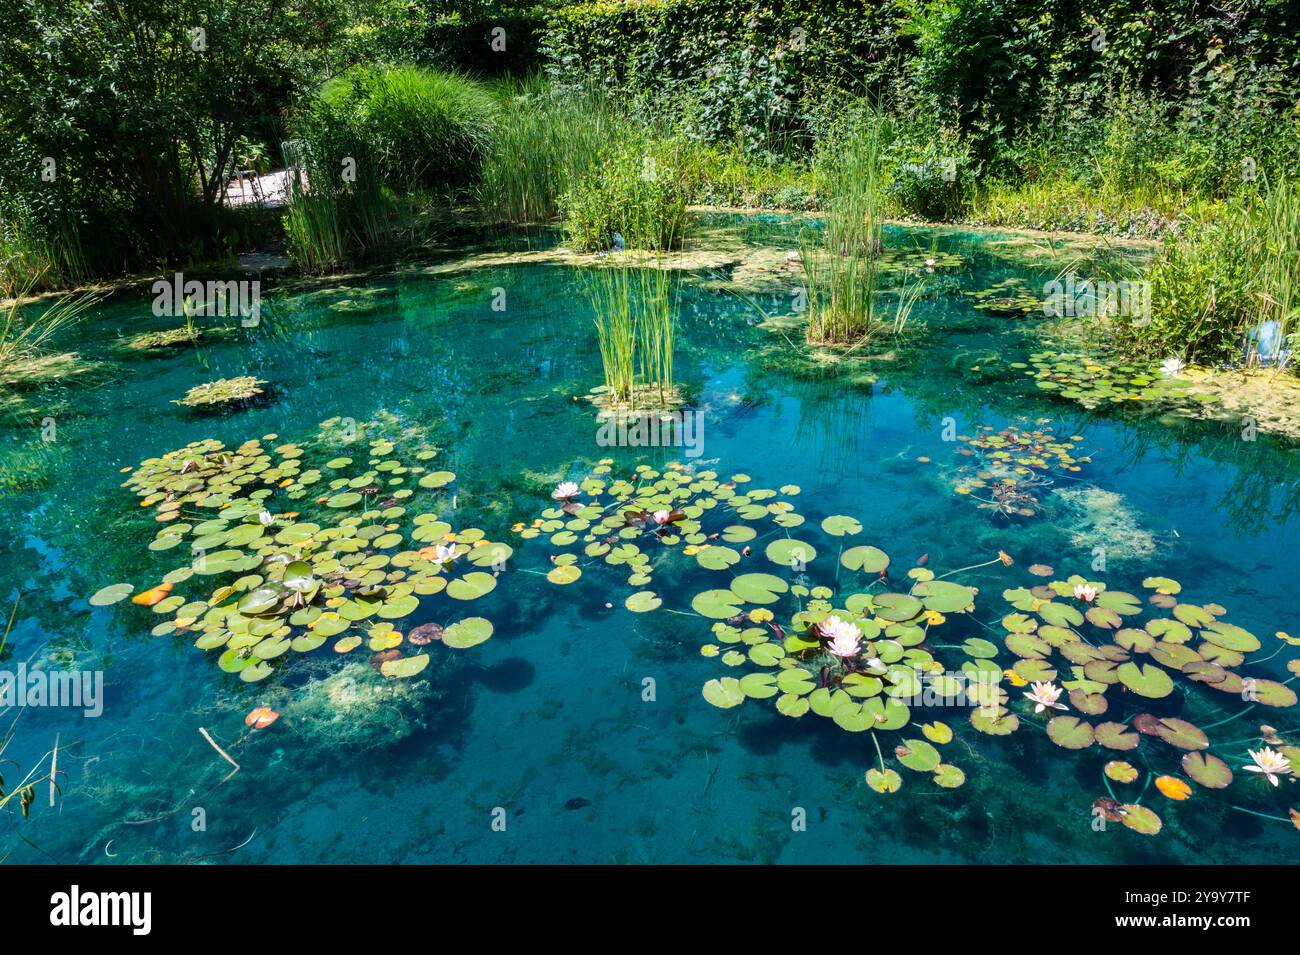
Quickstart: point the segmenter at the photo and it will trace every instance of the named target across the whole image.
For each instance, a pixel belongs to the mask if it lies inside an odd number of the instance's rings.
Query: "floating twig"
[[[225,760],[231,764],[234,768],[227,776],[222,779],[222,783],[227,781],[240,770],[239,764],[231,758],[229,754],[218,745],[204,727],[199,727],[199,732],[209,743]]]

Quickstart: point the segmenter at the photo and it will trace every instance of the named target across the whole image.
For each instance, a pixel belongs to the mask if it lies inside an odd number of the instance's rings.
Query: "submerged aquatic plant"
[[[454,607],[492,593],[512,548],[489,541],[479,528],[455,529],[433,512],[421,510],[407,521],[408,503],[453,484],[455,473],[429,467],[437,450],[425,447],[404,463],[394,442],[381,438],[359,444],[366,461],[355,468],[350,454],[336,454],[339,419],[330,419],[316,445],[283,444],[268,451],[256,439],[232,449],[208,439],[142,462],[125,481],[162,525],[148,549],[163,554],[179,547],[185,558],[160,575],[163,582],[131,599],[164,619],[153,633],[193,635],[200,650],[219,651],[218,666],[250,683],[271,677],[285,656],[311,652],[333,639],[333,651],[344,655],[366,644],[375,654],[398,649],[406,640],[393,622],[409,617],[435,596],[451,600],[440,609],[450,617]],[[447,648],[463,649],[485,642],[493,634],[493,623],[479,616],[440,625],[436,635]],[[380,661],[379,671],[387,677],[413,677],[428,665],[429,655],[395,653]],[[101,588],[89,601],[94,607],[119,603],[135,592],[134,584],[120,583]]]
[[[1055,522],[1065,531],[1072,546],[1089,551],[1098,539],[1106,541],[1108,560],[1128,560],[1147,557],[1156,551],[1156,539],[1152,532],[1141,524],[1139,515],[1120,494],[1093,486],[1059,487],[1053,494],[1053,501],[1063,507],[1063,513]]]

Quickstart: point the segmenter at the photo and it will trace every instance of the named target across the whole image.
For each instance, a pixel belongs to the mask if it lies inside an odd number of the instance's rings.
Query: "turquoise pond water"
[[[980,590],[974,615],[950,614],[941,644],[1002,635],[1003,589],[1042,585],[1026,568],[1038,562],[1137,594],[1151,573],[1177,578],[1182,602],[1217,603],[1265,643],[1251,672],[1284,681],[1297,650],[1273,638],[1276,630],[1299,633],[1294,596],[1300,560],[1300,460],[1295,449],[1218,423],[1091,413],[1041,392],[1009,365],[1040,347],[1029,322],[983,315],[962,294],[1017,275],[1040,287],[1063,262],[1011,260],[992,234],[891,228],[889,247],[961,254],[918,309],[910,344],[849,372],[800,362],[760,313],[788,314],[788,293],[730,294],[724,274],[682,284],[676,372],[704,421],[702,456],[693,463],[677,450],[599,447],[593,407],[579,397],[603,380],[591,315],[578,270],[552,263],[407,269],[358,281],[269,290],[262,323],[159,357],[117,350],[121,336],[176,325],[151,315],[149,294],[117,294],[61,344],[101,363],[86,380],[32,393],[0,433],[6,469],[27,476],[0,498],[4,606],[23,594],[5,662],[104,671],[104,715],[31,707],[23,713],[5,755],[27,768],[59,738],[62,799],[54,810],[42,785],[29,818],[0,823],[0,852],[14,862],[401,863],[586,863],[1291,862],[1300,843],[1295,827],[1230,808],[1286,818],[1300,787],[1239,771],[1231,787],[1174,803],[1147,785],[1143,755],[1055,747],[1015,687],[1009,689],[1023,726],[1009,737],[975,732],[964,709],[935,710],[899,734],[880,734],[886,756],[923,721],[944,720],[957,732],[943,756],[966,773],[966,785],[950,790],[902,767],[900,792],[878,795],[863,780],[878,758],[869,733],[850,733],[813,714],[790,720],[763,699],[720,710],[704,700],[700,687],[729,668],[701,655],[712,621],[684,613],[626,611],[627,576],[597,563],[567,587],[547,582],[552,545],[511,532],[552,505],[549,489],[613,457],[616,475],[677,460],[774,489],[789,485],[821,554],[808,571],[816,583],[835,578],[834,543],[814,529],[827,515],[855,515],[864,529],[853,541],[888,550],[894,587],[923,554],[936,574],[990,561],[1000,548],[1014,557],[952,578]],[[426,509],[516,548],[494,591],[464,610],[493,620],[493,639],[465,651],[430,644],[431,666],[390,698],[364,647],[345,658],[326,647],[291,660],[294,675],[246,685],[183,635],[150,635],[160,618],[130,602],[90,608],[86,597],[120,580],[145,590],[178,563],[174,552],[147,549],[159,526],[122,484],[125,468],[193,441],[307,443],[331,417],[372,423],[363,435],[441,449],[435,463],[458,476]],[[1092,462],[1055,480],[1037,517],[1007,521],[958,493],[961,442],[944,441],[947,417],[961,434],[1045,420]],[[1117,824],[1094,832],[1090,806],[1107,793],[1102,766],[1129,758],[1142,774],[1118,794],[1158,810],[1164,831],[1146,837]],[[224,416],[198,416],[170,402],[203,381],[248,373],[273,383],[274,401]],[[1213,731],[1214,749],[1237,770],[1262,721],[1289,732],[1300,711],[1260,707]],[[1241,698],[1189,684],[1151,710],[1208,726],[1243,710]],[[693,594],[730,575],[670,559],[649,587],[686,612]],[[793,235],[794,225],[769,218],[739,229],[748,241]],[[283,716],[268,730],[247,731],[244,714],[269,701]],[[1155,772],[1177,772],[1180,752],[1143,743]],[[396,622],[398,627],[445,619],[446,600]],[[760,540],[734,572],[771,570]],[[241,765],[236,775],[202,736],[201,726]],[[206,599],[213,586],[180,583],[175,592]],[[58,429],[52,444],[38,440],[43,417]],[[1098,546],[1106,549],[1106,572],[1090,570]],[[495,289],[505,289],[505,311],[491,308]]]

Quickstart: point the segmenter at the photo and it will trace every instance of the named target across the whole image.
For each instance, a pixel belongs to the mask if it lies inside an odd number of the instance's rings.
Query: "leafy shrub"
[[[40,275],[44,286],[66,285],[106,273],[202,257],[218,257],[228,252],[230,220],[218,206],[236,143],[243,137],[258,139],[275,120],[283,92],[296,78],[310,46],[320,41],[320,33],[267,0],[164,0],[86,5],[72,0],[0,0],[0,167],[0,277],[11,290]],[[207,25],[202,56],[193,49],[190,31],[198,21]]]
[[[1131,351],[1156,356],[1176,355],[1189,360],[1235,362],[1243,358],[1272,364],[1282,358],[1277,349],[1300,329],[1300,194],[1293,183],[1283,179],[1270,183],[1248,204],[1223,207],[1218,214],[1187,226],[1183,233],[1167,242],[1147,273],[1151,284],[1151,321],[1129,321],[1122,327],[1123,339]],[[1272,326],[1271,332],[1259,333],[1265,323]]]
[[[620,146],[598,167],[590,171],[560,201],[570,242],[578,249],[592,251],[617,247],[619,235],[627,247],[662,250],[681,247],[687,224],[687,192],[672,142],[638,136]]]
[[[412,66],[384,67],[356,67],[325,83],[300,116],[299,130],[310,146],[319,149],[328,139],[328,150],[350,149],[350,157],[372,169],[382,184],[407,193],[419,189],[452,190],[470,184],[477,176],[488,150],[496,108],[493,98],[475,82],[461,76]]]
[[[903,114],[892,126],[892,134],[885,148],[884,163],[889,182],[885,192],[892,205],[904,215],[929,220],[957,220],[965,214],[970,195],[979,173],[979,167],[967,138],[953,127],[939,124],[930,113],[914,109]]]

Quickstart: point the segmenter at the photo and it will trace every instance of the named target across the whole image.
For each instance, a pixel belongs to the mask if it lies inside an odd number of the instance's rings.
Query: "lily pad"
[[[481,617],[469,617],[452,624],[445,629],[442,636],[442,641],[445,645],[454,649],[466,649],[483,643],[493,635],[493,624],[488,620]]]
[[[625,605],[631,612],[640,613],[653,611],[662,605],[662,599],[652,591],[640,591],[629,596],[625,601]]]
[[[119,583],[102,588],[89,598],[90,605],[98,607],[114,605],[132,594],[134,586],[128,583]]]
[[[738,679],[728,677],[713,679],[704,684],[702,693],[706,701],[719,708],[731,708],[744,702],[745,694]]]
[[[1189,777],[1203,787],[1214,789],[1226,788],[1233,780],[1233,773],[1227,763],[1213,754],[1195,751],[1184,754],[1181,763],[1182,767]]]
[[[873,790],[878,793],[884,794],[896,792],[902,787],[902,779],[895,770],[887,768],[883,771],[874,767],[865,774],[866,784]]]

